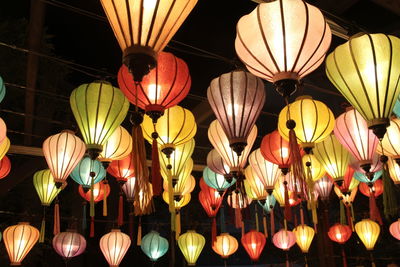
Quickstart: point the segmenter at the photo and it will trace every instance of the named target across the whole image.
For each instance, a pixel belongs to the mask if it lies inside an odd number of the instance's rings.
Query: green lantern
[[[5,96],[6,92],[6,88],[3,80],[1,76],[0,78],[0,102],[2,102]]]
[[[142,239],[141,244],[141,248],[144,253],[149,257],[151,261],[155,262],[167,252],[169,247],[168,240],[160,236],[158,232],[154,231],[151,231],[151,232],[145,235]]]
[[[92,159],[96,159],[102,150],[103,146],[116,129],[122,122],[126,116],[129,108],[129,102],[120,90],[109,83],[104,81],[96,81],[89,84],[83,84],[72,91],[70,98],[70,105],[81,132],[89,153]]]
[[[95,184],[99,182],[104,179],[106,175],[106,171],[103,166],[102,163],[97,160],[92,160],[89,156],[85,156],[78,164],[73,171],[72,171],[70,175],[73,180],[79,184],[84,188],[89,188],[91,187],[92,179],[93,177],[93,184]]]
[[[203,171],[203,177],[206,184],[220,192],[224,191],[231,186],[236,182],[236,178],[232,178],[232,181],[228,182],[223,175],[215,173],[210,169],[206,166]]]
[[[33,179],[33,183],[41,202],[42,206],[50,206],[50,205],[54,199],[66,185],[66,183],[64,183],[64,185],[59,188],[57,188],[56,184],[50,170],[49,169],[45,169],[45,170],[38,171],[34,174]]]

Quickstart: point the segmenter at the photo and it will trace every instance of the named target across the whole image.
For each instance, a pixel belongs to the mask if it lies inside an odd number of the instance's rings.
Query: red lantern
[[[377,179],[371,186],[371,188],[368,184],[364,183],[360,183],[359,186],[360,192],[364,195],[370,198],[371,192],[374,192],[374,196],[377,197],[383,193],[384,189],[383,183],[381,179]]]
[[[107,172],[113,176],[119,181],[123,182],[128,181],[126,180],[132,178],[135,176],[134,165],[134,154],[130,153],[127,157],[121,160],[118,160],[112,161],[107,169]]]
[[[400,219],[396,220],[398,221],[392,223],[389,228],[389,230],[392,236],[397,239],[400,240]]]
[[[203,178],[200,179],[200,184],[201,190],[199,193],[199,200],[202,206],[206,212],[208,216],[212,218],[216,216],[217,214],[223,199],[223,195],[221,196],[219,192],[216,190],[210,187],[204,182]]]
[[[348,241],[352,234],[352,232],[351,228],[347,225],[337,223],[330,227],[330,228],[328,232],[328,235],[331,240],[340,244],[343,244]]]
[[[162,115],[165,109],[175,106],[186,97],[191,86],[191,79],[188,67],[184,61],[170,53],[164,52],[160,52],[158,55],[157,66],[146,75],[140,83],[135,83],[131,73],[130,73],[128,68],[123,64],[118,73],[118,83],[122,91],[131,103],[145,110],[148,115],[155,121]]]
[[[110,193],[110,187],[108,183],[99,182],[99,183],[94,184],[93,188],[93,192],[94,202],[96,203],[103,200],[104,198],[104,194],[105,192],[107,197],[108,197]],[[90,202],[91,198],[91,189],[85,192],[85,191],[81,185],[78,186],[79,193],[86,201]]]
[[[257,231],[253,230],[252,230],[241,237],[241,242],[247,253],[251,259],[251,260],[255,262],[258,261],[261,254],[264,248],[266,243],[266,239],[265,235]]]
[[[285,251],[288,251],[296,242],[296,238],[293,232],[289,231],[290,230],[281,229],[281,230],[274,234],[273,239],[272,238],[273,243],[276,247],[281,249]]]
[[[291,163],[291,155],[289,146],[289,142],[283,138],[282,138],[277,129],[271,133],[264,136],[261,143],[260,149],[263,156],[266,160],[271,162],[279,166],[279,167],[284,173],[288,171]]]
[[[4,178],[10,173],[11,169],[11,163],[8,157],[6,156],[4,156],[0,161],[0,179],[2,179]]]

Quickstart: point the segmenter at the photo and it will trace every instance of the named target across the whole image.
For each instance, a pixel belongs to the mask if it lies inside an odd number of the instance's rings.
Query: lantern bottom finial
[[[92,160],[96,160],[100,154],[102,152],[103,148],[101,145],[91,144],[89,145],[87,145],[87,151],[89,155]]]
[[[123,53],[123,62],[128,68],[130,72],[133,76],[134,82],[141,82],[144,76],[149,73],[151,69],[155,67],[157,63],[156,54],[152,48],[145,46],[134,45],[125,49]]]
[[[389,119],[385,118],[378,118],[380,119],[376,119],[369,121],[368,122],[368,128],[372,129],[374,134],[378,137],[381,141],[385,134],[387,126],[389,126],[390,122]]]
[[[278,93],[285,98],[290,96],[296,92],[297,90],[298,81],[293,79],[284,79],[277,81],[273,84],[275,84],[275,88]]]
[[[238,157],[240,157],[244,149],[247,145],[247,142],[234,142],[236,143],[231,143],[230,146],[235,153],[236,153]]]

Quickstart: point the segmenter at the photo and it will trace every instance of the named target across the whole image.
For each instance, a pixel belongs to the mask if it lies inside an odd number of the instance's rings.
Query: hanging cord
[[[41,224],[39,240],[39,243],[44,243],[45,237],[45,232],[46,216],[46,206],[43,206],[43,216]]]

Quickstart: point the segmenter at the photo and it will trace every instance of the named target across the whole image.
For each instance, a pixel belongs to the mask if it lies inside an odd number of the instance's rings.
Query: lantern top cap
[[[30,223],[28,222],[19,222],[18,225],[30,225]]]
[[[300,100],[307,99],[313,100],[312,96],[308,95],[303,95],[301,96],[300,96],[295,99],[296,101]]]
[[[121,232],[121,230],[119,229],[112,229],[111,232]]]
[[[62,129],[61,133],[68,133],[74,135],[75,135],[75,132],[71,130],[67,129],[63,130]]]

